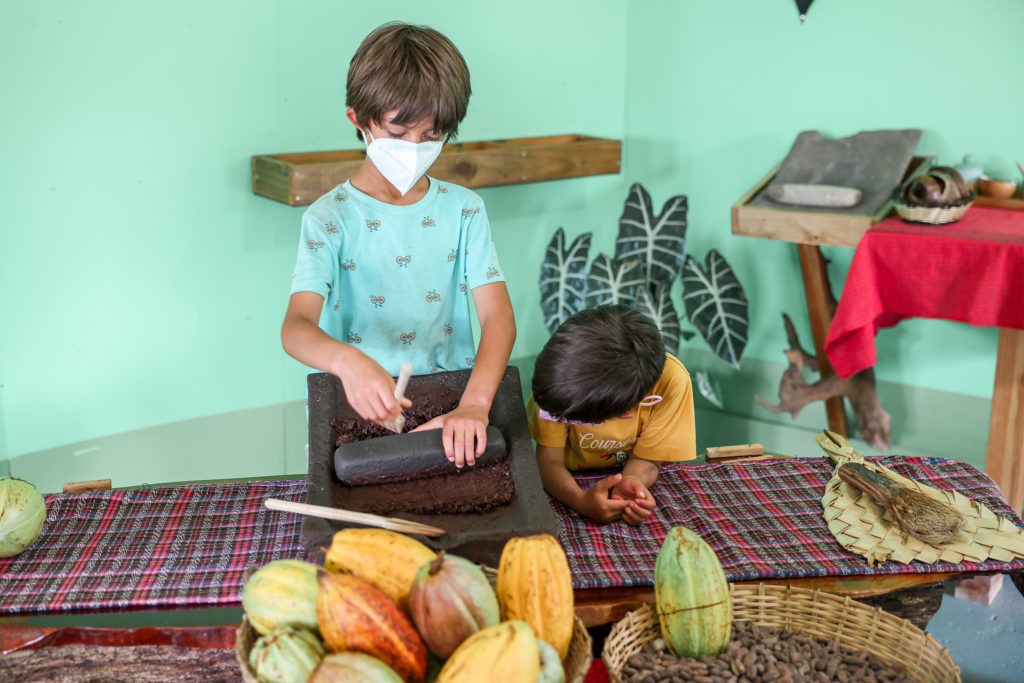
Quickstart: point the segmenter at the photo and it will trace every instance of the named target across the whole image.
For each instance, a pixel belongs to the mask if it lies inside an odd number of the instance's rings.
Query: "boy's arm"
[[[281,330],[282,344],[287,353],[304,364],[335,375],[341,379],[348,402],[361,417],[380,423],[386,420],[394,420],[400,413],[400,408],[394,398],[395,381],[386,370],[364,353],[353,346],[334,339],[319,327],[319,320],[324,298],[315,292],[297,292],[291,295]],[[412,403],[406,398],[403,403],[407,408]]]
[[[633,480],[647,488],[653,485],[657,479],[660,472],[661,463],[640,458],[631,455],[627,460],[622,470],[623,480]]]
[[[473,368],[457,409],[424,425],[420,429],[436,428],[443,425],[443,441],[446,457],[460,467],[475,464],[475,458],[483,453],[486,447],[486,433],[491,405],[506,368],[516,336],[516,329],[511,302],[504,282],[497,282],[474,288],[472,292],[481,331]]]
[[[598,481],[586,492],[580,487],[564,464],[564,448],[537,445],[538,466],[543,486],[549,495],[567,505],[578,513],[600,523],[608,523],[618,520],[630,504],[629,501],[613,499],[609,496],[610,489],[621,480],[621,474],[615,474]]]

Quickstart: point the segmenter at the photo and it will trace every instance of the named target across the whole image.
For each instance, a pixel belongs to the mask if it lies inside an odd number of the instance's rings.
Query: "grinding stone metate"
[[[352,485],[369,485],[435,476],[456,471],[456,466],[445,457],[441,429],[431,429],[426,431],[397,434],[367,439],[339,446],[335,452],[335,473],[341,482]],[[506,446],[502,432],[491,424],[487,428],[487,439],[484,453],[475,459],[475,467],[499,461],[506,456]]]
[[[851,207],[831,207],[826,210],[830,213],[873,216],[887,203],[894,188],[899,184],[912,160],[917,143],[921,135],[921,129],[863,131],[844,138],[826,139],[819,131],[804,131],[799,134],[779,169],[766,188],[749,201],[749,205],[779,208],[768,193],[773,186],[784,184],[808,184],[831,185],[861,189],[861,200]]]
[[[504,438],[516,492],[510,503],[485,513],[420,515],[401,513],[394,516],[443,528],[449,533],[436,538],[414,537],[435,550],[444,550],[496,568],[505,542],[511,537],[539,534],[558,535],[558,523],[550,502],[542,487],[527,423],[519,374],[517,368],[509,367],[502,378],[489,415],[490,424],[501,431]],[[357,491],[364,494],[375,486],[347,487],[336,478],[334,470],[335,437],[330,422],[335,419],[354,419],[356,415],[347,402],[339,378],[325,373],[313,373],[308,376],[309,434],[309,452],[306,503],[349,509]],[[350,525],[306,516],[302,523],[300,538],[310,560],[321,564],[335,532]],[[414,402],[427,391],[437,388],[450,390],[455,397],[461,396],[470,374],[468,370],[413,376],[406,393]]]

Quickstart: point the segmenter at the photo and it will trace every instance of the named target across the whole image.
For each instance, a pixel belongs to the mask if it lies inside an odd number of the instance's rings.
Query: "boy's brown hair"
[[[380,26],[364,39],[352,59],[348,71],[346,105],[354,109],[361,127],[373,122],[379,125],[385,112],[397,110],[393,123],[402,126],[429,119],[434,122],[435,131],[449,139],[455,138],[459,125],[466,114],[471,91],[469,71],[461,53],[447,37],[432,28],[400,22],[392,22]]]
[[[565,320],[552,335],[537,357],[532,383],[533,398],[538,406],[557,418],[596,424],[623,414],[635,407],[658,382],[666,361],[666,349],[659,329],[650,317],[625,305],[608,304],[582,310]]]

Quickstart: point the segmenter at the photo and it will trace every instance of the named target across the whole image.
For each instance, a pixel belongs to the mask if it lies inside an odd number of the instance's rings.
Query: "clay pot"
[[[1017,183],[1009,181],[993,179],[985,177],[981,177],[978,181],[978,186],[979,190],[983,195],[995,198],[1008,198],[1013,197],[1017,190]]]

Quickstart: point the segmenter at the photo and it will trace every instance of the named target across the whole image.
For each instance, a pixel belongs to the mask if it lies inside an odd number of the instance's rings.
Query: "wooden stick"
[[[706,447],[705,457],[709,462],[742,457],[761,456],[765,453],[765,448],[763,444],[756,443],[752,444]]]
[[[295,502],[272,498],[267,498],[265,502],[266,507],[273,510],[277,510],[338,521],[356,523],[406,533],[418,534],[430,537],[440,536],[446,534],[445,530],[437,527],[401,519],[385,517],[372,514]]]
[[[94,491],[104,491],[111,490],[111,479],[103,479],[99,480],[94,480],[75,482],[69,482],[64,484],[62,488],[62,493],[80,493]]]
[[[412,367],[410,363],[406,363],[401,366],[394,393],[394,398],[399,404],[400,411],[402,410],[401,403],[412,372]],[[393,420],[389,420],[382,423],[382,426],[396,433],[401,433],[404,427],[405,421],[405,417],[400,412],[399,416]]]

